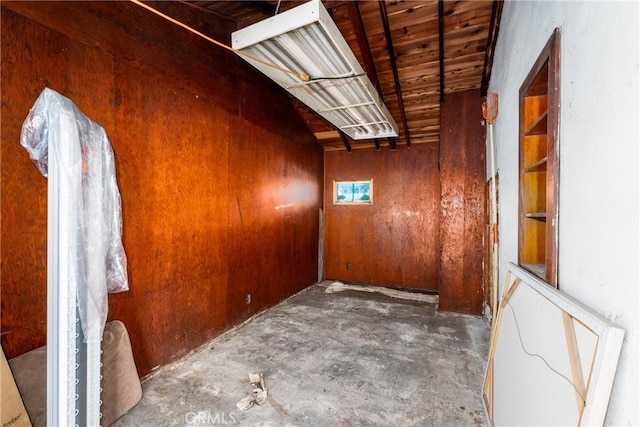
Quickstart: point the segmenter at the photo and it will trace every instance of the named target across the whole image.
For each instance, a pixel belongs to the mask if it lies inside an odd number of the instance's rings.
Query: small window
[[[334,181],[334,204],[372,204],[373,195],[372,180],[366,181]]]

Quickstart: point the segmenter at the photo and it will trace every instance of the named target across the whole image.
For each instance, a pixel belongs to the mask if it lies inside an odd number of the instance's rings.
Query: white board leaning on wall
[[[624,335],[624,331],[584,305],[543,282],[516,265],[510,264],[503,297],[498,313],[496,328],[493,332],[483,394],[487,414],[492,425],[603,425]]]

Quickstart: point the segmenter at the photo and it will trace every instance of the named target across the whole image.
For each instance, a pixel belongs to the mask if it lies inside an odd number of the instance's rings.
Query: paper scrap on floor
[[[262,374],[253,374],[249,373],[249,381],[253,388],[252,392],[248,395],[239,400],[236,405],[240,410],[245,411],[251,408],[256,404],[262,406],[267,400],[267,391]]]

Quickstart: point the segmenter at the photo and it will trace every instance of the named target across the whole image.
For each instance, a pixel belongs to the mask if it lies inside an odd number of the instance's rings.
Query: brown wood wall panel
[[[20,134],[22,123],[39,92],[36,88],[51,85],[67,89],[69,84],[70,73],[48,73],[49,69],[60,70],[69,70],[69,57],[58,55],[61,50],[69,51],[71,44],[44,28],[31,25],[28,21],[3,10],[1,30],[2,56],[1,74],[2,100],[1,113],[2,117],[1,144],[2,167],[1,218],[2,239],[1,254],[2,269],[0,279],[1,322],[2,344],[7,358],[46,344],[46,311],[42,310],[42,301],[46,301],[47,203],[47,181],[39,172],[20,145]],[[30,64],[29,76],[25,75],[24,68],[15,64]],[[28,41],[39,40],[40,46],[33,46]]]
[[[439,227],[440,193],[437,144],[421,144],[409,149],[401,149],[394,152],[359,149],[349,153],[345,151],[329,151],[325,153],[325,232],[324,269],[326,278],[345,281],[437,290],[439,281]],[[373,178],[373,205],[333,205],[333,181],[367,180]],[[348,262],[352,268],[347,269]]]
[[[121,319],[131,329],[139,332],[134,342],[134,351],[147,367],[155,367],[186,353],[226,328],[227,238],[228,122],[228,114],[215,105],[191,92],[174,90],[170,81],[161,81],[154,85],[130,84],[145,80],[140,70],[119,64],[116,71],[116,90],[121,101],[116,108],[116,125],[112,142],[116,153],[123,204],[124,244],[128,255],[130,292],[111,296],[111,318]]]
[[[262,150],[259,142],[269,140],[269,132],[259,127],[249,127],[243,119],[234,116],[231,133],[229,195],[230,252],[244,254],[229,260],[230,276],[228,300],[229,317],[233,321],[239,321],[282,300],[282,296],[302,290],[298,275],[310,279],[317,277],[317,241],[308,237],[317,235],[319,227],[318,210],[321,204],[320,189],[315,182],[320,173],[316,159],[310,157],[295,144],[283,142],[274,150]],[[272,244],[280,238],[281,245]],[[251,296],[248,304],[247,295]]]
[[[105,52],[110,56],[149,73],[144,80],[152,80],[154,76],[164,76],[172,81],[172,87],[192,88],[194,76],[203,76],[198,82],[197,88],[200,95],[214,96],[220,107],[237,114],[239,104],[237,99],[239,78],[247,75],[245,67],[238,69],[239,60],[234,54],[222,49],[212,47],[211,43],[174,25],[128,1],[50,1],[45,2],[17,1],[3,1],[2,5],[68,37]],[[237,27],[234,21],[223,19],[217,15],[209,18],[199,10],[178,2],[151,1],[146,3],[212,37],[228,44],[231,32]],[[170,57],[170,60],[158,61],[158,57]]]
[[[475,90],[448,95],[441,107],[441,136],[440,157],[441,179],[441,267],[439,307],[443,310],[474,314],[481,314],[483,310],[483,242],[485,207],[484,191],[485,175],[485,152],[484,129],[482,125],[481,102],[478,91]]]
[[[422,288],[421,283],[425,282],[430,284],[429,289],[437,289],[439,274],[439,266],[433,264],[433,260],[439,260],[439,239],[438,230],[440,226],[440,205],[439,198],[440,188],[439,171],[437,162],[438,154],[438,144],[419,144],[411,147],[406,153],[403,166],[404,171],[402,184],[403,206],[407,220],[417,221],[420,225],[405,227],[407,245],[403,255],[403,281],[406,286],[413,288]]]
[[[9,358],[45,344],[46,334],[46,183],[18,142],[22,121],[45,85],[71,98],[83,112],[106,128],[116,156],[116,166],[123,207],[124,245],[127,253],[130,291],[111,295],[109,319],[121,319],[128,328],[139,373],[143,375],[182,356],[241,320],[315,282],[317,274],[318,210],[321,204],[323,161],[319,148],[283,93],[232,58],[188,39],[167,25],[157,22],[149,15],[140,16],[134,31],[124,28],[136,9],[114,3],[59,3],[75,19],[93,24],[84,30],[67,21],[47,4],[9,3],[10,11],[3,1],[2,16],[2,311],[1,315],[2,343]],[[188,70],[177,70],[176,64],[188,64],[208,70],[200,80]],[[172,4],[171,11],[189,16],[190,6]],[[238,205],[243,209],[245,229],[238,228]],[[228,23],[211,21],[209,28],[228,27]],[[250,306],[244,301],[247,291],[253,293]],[[61,34],[32,20],[63,30]],[[116,52],[112,46],[121,46],[125,52]],[[264,198],[269,190],[278,197]],[[110,33],[113,39],[98,38]]]

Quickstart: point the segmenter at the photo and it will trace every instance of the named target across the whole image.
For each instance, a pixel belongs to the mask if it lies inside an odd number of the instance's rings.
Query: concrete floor
[[[488,350],[489,326],[485,318],[438,312],[434,303],[394,299],[384,295],[350,291],[327,294],[322,283],[309,288],[215,340],[203,349],[170,366],[143,384],[144,398],[133,410],[116,422],[116,426],[224,425],[263,426],[450,426],[483,426],[487,424],[481,396],[483,378]],[[243,412],[236,407],[236,402],[251,392],[248,373],[262,373],[268,390],[268,401],[262,406],[255,406]]]

